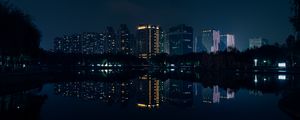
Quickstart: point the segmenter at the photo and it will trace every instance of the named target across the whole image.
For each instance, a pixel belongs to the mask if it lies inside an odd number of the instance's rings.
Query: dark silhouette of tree
[[[3,56],[25,56],[23,55],[30,56],[36,56],[39,50],[40,38],[41,36],[39,31],[33,23],[29,15],[26,14],[20,10],[14,7],[8,2],[0,2],[0,20],[1,18],[0,25],[0,55]]]

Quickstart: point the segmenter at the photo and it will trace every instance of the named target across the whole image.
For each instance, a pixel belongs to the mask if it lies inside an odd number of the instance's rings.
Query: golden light
[[[146,26],[138,26],[137,30],[138,29],[139,30],[146,29],[148,27]]]
[[[137,104],[138,107],[142,107],[143,108],[147,107],[147,105],[143,104]]]

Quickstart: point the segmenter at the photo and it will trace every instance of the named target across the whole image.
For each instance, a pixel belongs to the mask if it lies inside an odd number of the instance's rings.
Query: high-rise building
[[[104,33],[105,37],[103,38],[105,38],[106,48],[105,48],[107,51],[107,53],[114,54],[116,54],[119,50],[118,51],[119,45],[119,41],[117,41],[116,36],[116,34],[113,28],[114,27],[106,27],[106,29]]]
[[[104,43],[103,45],[104,40],[103,35],[102,33],[84,33],[82,34],[81,34],[82,50],[83,53],[86,54],[103,54],[105,52],[104,47]]]
[[[127,25],[123,24],[121,24],[118,30],[117,37],[118,35],[118,40],[120,44],[120,49],[119,47],[120,52],[124,53],[125,54],[132,54],[132,50],[130,46],[130,43],[132,40],[131,36],[132,37],[128,28]]]
[[[175,26],[170,28],[168,34],[168,38],[170,45],[170,55],[180,55],[190,53],[194,52],[193,51],[193,28],[189,26],[183,24],[181,25]]]
[[[160,33],[160,45],[158,46],[160,46],[159,50],[160,48],[160,53],[165,53],[170,54],[169,50],[170,52],[169,45],[169,39],[168,41],[166,32],[164,32],[161,28]]]
[[[268,44],[268,40],[260,37],[258,38],[253,38],[249,39],[249,48],[251,49],[255,48],[259,48],[263,46]]]
[[[213,52],[215,53],[219,51],[220,37],[220,31],[211,29],[207,29],[209,30],[203,30],[202,33],[202,41],[207,50],[211,50],[208,52]]]
[[[137,33],[136,37],[137,45],[137,54],[139,58],[149,59],[152,56],[157,54],[160,53],[160,49],[159,51],[160,45],[160,38],[161,40],[160,33],[160,28],[159,26],[151,25],[139,25],[137,28]]]
[[[219,47],[221,51],[223,51],[229,48],[235,48],[235,36],[232,34],[224,34],[226,35],[221,35],[220,38],[221,42],[220,43],[220,47]]]
[[[199,36],[195,37],[194,41],[194,45],[193,49],[195,49],[192,51],[196,53],[199,52],[207,51],[207,50],[203,44],[201,37],[197,37]]]
[[[89,54],[102,54],[105,52],[104,45],[105,47],[104,40],[104,35],[101,33],[82,33],[80,34],[66,35],[63,37],[59,37],[55,38],[54,43],[54,51],[57,52],[70,53]]]

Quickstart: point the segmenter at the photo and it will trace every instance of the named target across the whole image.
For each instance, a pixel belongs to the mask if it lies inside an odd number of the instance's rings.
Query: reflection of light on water
[[[233,91],[229,88],[227,88],[227,99],[233,99],[235,95],[234,91]]]
[[[250,90],[249,93],[251,95],[259,96],[263,96],[263,93],[260,91],[254,90]]]
[[[286,63],[278,63],[278,67],[281,68],[286,68]]]
[[[258,60],[256,59],[254,59],[254,65],[256,68]]]
[[[213,86],[213,103],[219,103],[220,101],[220,96],[219,87],[217,86]]]
[[[280,70],[277,72],[284,73],[288,71],[285,70]]]
[[[257,75],[255,75],[254,82],[257,83],[258,82]]]
[[[286,75],[278,75],[278,79],[281,80],[286,80]]]
[[[264,78],[264,82],[265,81],[268,79]]]

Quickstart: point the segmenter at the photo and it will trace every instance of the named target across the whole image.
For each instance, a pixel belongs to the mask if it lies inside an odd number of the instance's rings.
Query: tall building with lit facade
[[[259,48],[263,46],[268,44],[268,40],[260,37],[258,38],[253,38],[249,39],[249,48],[251,49],[255,48]]]
[[[101,33],[80,33],[82,34],[78,34],[66,35],[62,37],[58,37],[54,39],[54,51],[57,52],[68,53],[87,54],[101,54],[105,53],[104,35]]]
[[[193,28],[189,26],[183,24],[181,25],[175,26],[170,28],[168,34],[168,38],[170,45],[170,55],[181,55],[194,52],[193,51]]]
[[[106,28],[106,29],[104,33],[105,37],[104,35],[104,39],[106,44],[106,48],[105,48],[107,51],[107,53],[114,54],[116,54],[119,50],[119,41],[117,41],[116,33],[115,32],[113,28],[114,27],[109,27],[111,26],[107,27]]]
[[[129,30],[127,26],[128,25],[122,24],[121,24],[118,30],[117,34],[117,38],[120,46],[119,47],[119,51],[125,54],[132,54],[133,51],[131,45],[130,47],[130,43],[132,40],[132,35],[131,35]]]
[[[193,41],[194,45],[193,50],[194,48],[193,52],[197,53],[198,52],[203,52],[207,51],[207,49],[204,45],[202,41],[201,37],[198,36],[194,38],[194,43]]]
[[[220,47],[219,47],[221,51],[223,51],[229,48],[235,48],[235,36],[232,34],[223,34],[225,35],[221,35],[220,38],[221,42],[220,43]]]
[[[220,31],[211,29],[206,29],[208,30],[203,30],[202,33],[202,41],[204,45],[208,51],[208,52],[212,52],[215,53],[219,51],[220,49],[219,50],[220,38]]]
[[[165,31],[161,29],[160,30],[160,45],[159,43],[160,48],[158,49],[160,49],[160,53],[165,53],[170,54],[169,44],[169,40],[167,39],[167,35]]]
[[[155,25],[139,25],[137,28],[136,41],[138,42],[136,43],[137,49],[136,54],[137,54],[139,58],[149,59],[152,56],[157,54],[160,53],[160,38],[161,40],[160,33],[161,35],[160,27]]]

